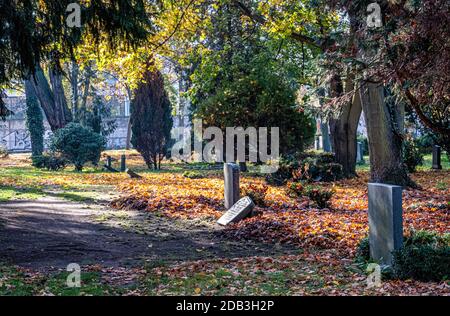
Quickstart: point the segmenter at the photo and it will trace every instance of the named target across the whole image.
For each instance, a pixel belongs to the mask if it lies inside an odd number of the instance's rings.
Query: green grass
[[[20,296],[43,295],[68,296],[95,296],[118,295],[122,294],[129,289],[110,286],[101,281],[101,274],[98,272],[81,272],[81,287],[67,287],[67,279],[70,272],[63,272],[48,276],[37,274],[28,274],[20,270],[13,266],[4,263],[0,263],[0,296]]]
[[[431,170],[432,166],[432,154],[429,154],[424,156],[424,161],[423,165],[418,167],[417,170],[420,171],[427,171]],[[370,163],[369,165],[370,160],[369,156],[365,156],[364,158],[365,162],[364,164],[358,164],[357,167],[357,171],[370,171]],[[441,165],[442,163],[443,170],[450,170],[450,162],[445,152],[443,152],[441,156]]]
[[[323,278],[318,274],[303,270],[301,266],[292,265],[291,267],[276,271],[247,270],[245,269],[231,270],[224,268],[219,268],[214,271],[206,273],[201,272],[193,273],[181,277],[164,274],[161,277],[149,271],[145,280],[142,282],[148,295],[258,295],[270,295],[279,296],[292,295],[296,285],[301,284],[307,291],[312,292],[323,287],[324,283]]]
[[[5,202],[13,200],[34,200],[46,195],[41,191],[42,190],[31,188],[17,188],[6,186],[0,186],[0,202]]]

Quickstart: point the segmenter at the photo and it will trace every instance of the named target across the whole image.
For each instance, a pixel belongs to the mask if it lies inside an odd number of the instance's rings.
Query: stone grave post
[[[110,168],[112,168],[112,158],[111,156],[107,156],[106,162],[106,166]]]
[[[369,234],[370,254],[373,259],[381,264],[388,265],[392,265],[392,251],[401,248],[403,241],[402,191],[402,186],[398,186],[376,183],[369,183],[368,191],[369,201]]]
[[[357,142],[357,163],[364,163],[364,157],[363,144],[361,142]]]
[[[228,211],[239,199],[240,195],[239,186],[239,177],[240,169],[237,164],[229,163],[224,163],[224,189],[225,207]]]
[[[441,161],[441,147],[436,145],[435,144],[433,148],[432,161],[432,169],[439,170],[443,169],[442,168]]]
[[[121,156],[121,172],[125,172],[126,170],[126,156],[127,155],[123,154]]]

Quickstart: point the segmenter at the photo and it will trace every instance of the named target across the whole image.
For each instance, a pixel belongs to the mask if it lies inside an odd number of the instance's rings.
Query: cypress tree
[[[30,133],[30,136],[32,148],[32,156],[37,156],[42,155],[44,148],[44,133],[45,131],[43,121],[43,114],[33,87],[30,81],[26,79],[25,83],[26,101],[26,125]]]
[[[150,71],[150,70],[145,73],[143,80],[135,92],[135,96],[131,105],[132,143],[135,148],[143,157],[149,168],[160,169],[160,163],[166,154],[171,142],[171,137],[170,133],[173,125],[171,114],[171,104],[168,96],[164,88],[164,80],[162,75],[158,70]]]

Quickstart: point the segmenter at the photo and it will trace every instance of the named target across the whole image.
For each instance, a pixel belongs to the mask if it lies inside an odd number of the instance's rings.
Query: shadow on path
[[[41,270],[66,267],[69,263],[94,264],[113,266],[142,266],[144,262],[161,261],[185,261],[221,257],[245,257],[259,255],[273,255],[283,253],[296,253],[299,249],[278,247],[251,242],[231,241],[220,238],[217,233],[221,228],[210,223],[202,224],[198,222],[175,220],[143,212],[111,210],[104,206],[71,202],[51,197],[46,197],[37,200],[27,201],[0,202],[0,261],[6,261],[21,266]]]

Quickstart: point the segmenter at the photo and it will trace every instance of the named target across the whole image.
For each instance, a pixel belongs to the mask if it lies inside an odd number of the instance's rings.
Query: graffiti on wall
[[[26,130],[12,130],[14,131],[9,131],[2,135],[1,138],[1,145],[11,151],[27,151],[31,150],[31,142],[29,132]]]

